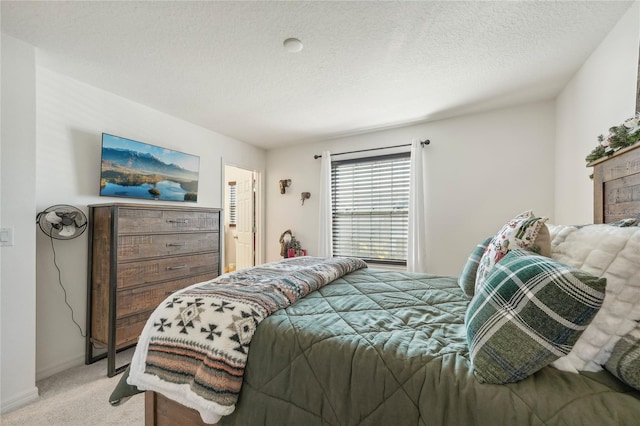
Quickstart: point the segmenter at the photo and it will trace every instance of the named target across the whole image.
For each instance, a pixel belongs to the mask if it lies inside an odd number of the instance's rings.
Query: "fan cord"
[[[78,328],[80,332],[81,336],[86,338],[86,335],[79,324],[74,318],[74,311],[72,307],[69,303],[67,299],[67,293],[65,288],[62,282],[61,275],[61,271],[57,264],[56,257],[56,253],[54,245],[53,237],[49,234],[53,253],[53,261],[54,265],[58,272],[58,282],[63,291],[64,295],[64,301],[66,305],[67,305],[71,312],[71,318],[72,320]]]

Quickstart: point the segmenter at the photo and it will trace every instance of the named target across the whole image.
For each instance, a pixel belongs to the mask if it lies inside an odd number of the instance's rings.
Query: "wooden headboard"
[[[640,217],[640,142],[617,152],[610,157],[604,158],[592,162],[587,165],[594,168],[594,223],[607,223],[630,217]]]

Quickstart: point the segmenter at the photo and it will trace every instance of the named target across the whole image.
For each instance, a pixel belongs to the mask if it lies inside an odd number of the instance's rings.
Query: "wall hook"
[[[281,194],[285,194],[286,190],[286,188],[290,186],[291,184],[291,179],[282,179],[284,180],[279,180],[279,184],[280,192]]]
[[[302,191],[301,196],[302,205],[304,205],[305,200],[310,198],[311,195],[310,192],[303,192]]]

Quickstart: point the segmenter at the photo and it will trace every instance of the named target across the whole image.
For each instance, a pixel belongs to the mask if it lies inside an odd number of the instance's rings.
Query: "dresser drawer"
[[[208,232],[204,233],[167,234],[155,235],[126,235],[118,237],[118,261],[122,261],[154,257],[178,255],[208,251],[217,251],[219,244],[219,234],[216,232]]]
[[[116,348],[119,349],[136,343],[142,331],[147,320],[152,313],[148,311],[143,313],[136,315],[123,318],[116,321]]]
[[[195,231],[219,231],[219,212],[203,211],[158,210],[148,209],[131,209],[123,208],[119,210],[118,219],[118,230],[119,234],[140,233],[184,232]]]
[[[202,275],[175,280],[162,283],[139,287],[131,289],[121,290],[117,291],[116,317],[119,318],[129,315],[141,312],[154,310],[167,296],[187,286],[215,278],[216,274],[210,274],[208,275]]]
[[[190,276],[210,274],[218,272],[218,262],[219,254],[216,252],[207,253],[184,256],[180,256],[123,263],[118,263],[118,270],[116,278],[116,287],[119,289],[173,279],[177,279]]]

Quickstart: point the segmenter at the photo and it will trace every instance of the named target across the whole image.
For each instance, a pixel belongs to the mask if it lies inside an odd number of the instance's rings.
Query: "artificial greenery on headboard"
[[[610,155],[623,148],[636,144],[640,139],[640,112],[633,117],[628,119],[619,126],[614,126],[609,129],[609,134],[606,138],[602,135],[598,136],[598,145],[585,159],[588,163]]]

